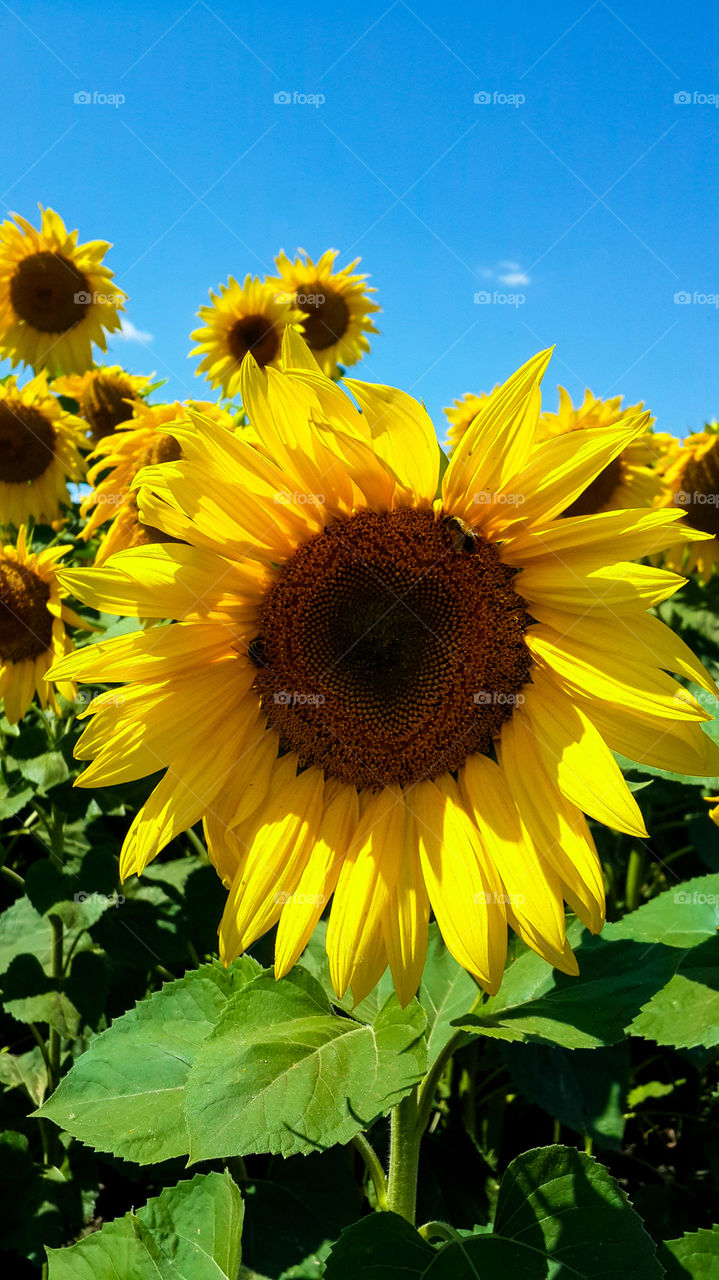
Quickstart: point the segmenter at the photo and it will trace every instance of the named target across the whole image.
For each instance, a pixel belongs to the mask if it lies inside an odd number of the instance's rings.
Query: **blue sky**
[[[83,239],[104,238],[114,243],[107,260],[130,297],[128,317],[140,339],[114,341],[107,358],[168,379],[168,398],[208,394],[187,356],[196,309],[228,274],[270,273],[276,251],[340,249],[342,264],[360,254],[384,312],[361,376],[401,386],[423,399],[443,435],[442,406],[466,391],[488,390],[541,347],[558,344],[544,384],[546,408],[555,408],[558,382],[580,400],[584,388],[647,403],[663,429],[683,434],[719,413],[716,372],[719,320],[718,209],[712,170],[719,123],[716,6],[705,0],[689,5],[562,0],[558,3],[376,3],[360,5],[232,4],[227,1],[108,5],[0,2],[3,208],[36,219],[38,200],[55,208]],[[122,105],[74,102],[80,92],[125,96]],[[276,93],[324,96],[323,104],[274,102]]]

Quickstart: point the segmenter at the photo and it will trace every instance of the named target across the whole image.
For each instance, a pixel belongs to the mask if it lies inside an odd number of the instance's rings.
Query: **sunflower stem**
[[[387,1198],[387,1209],[403,1217],[413,1226],[415,1221],[416,1198],[419,1151],[424,1126],[420,1127],[418,1123],[418,1087],[415,1087],[391,1112],[390,1149]]]
[[[388,1210],[388,1189],[385,1174],[375,1150],[364,1134],[358,1133],[352,1140],[353,1144],[361,1156],[373,1186],[377,1203],[377,1209],[381,1211]]]

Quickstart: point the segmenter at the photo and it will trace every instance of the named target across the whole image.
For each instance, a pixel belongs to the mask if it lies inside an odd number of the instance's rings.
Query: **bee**
[[[248,649],[248,656],[250,660],[256,667],[260,668],[266,665],[265,640],[263,636],[256,636],[250,643]]]
[[[477,552],[477,538],[471,527],[457,516],[444,517],[445,526],[452,536],[454,550],[458,553],[463,552],[471,554]]]

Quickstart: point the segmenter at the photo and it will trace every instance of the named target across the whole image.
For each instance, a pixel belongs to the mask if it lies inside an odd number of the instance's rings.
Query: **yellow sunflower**
[[[302,314],[303,336],[320,367],[330,378],[337,375],[338,365],[349,366],[357,363],[370,348],[366,334],[379,332],[369,317],[380,309],[368,296],[377,291],[367,286],[367,276],[353,273],[360,259],[354,261],[341,270],[335,270],[334,265],[338,250],[327,250],[315,264],[303,250],[299,250],[294,263],[282,251],[275,261],[280,275],[267,283],[277,288],[290,304],[299,308]]]
[[[13,724],[24,717],[36,693],[42,708],[50,704],[55,711],[59,710],[53,685],[46,677],[52,663],[73,651],[73,643],[66,631],[66,624],[88,630],[88,625],[63,602],[68,591],[58,582],[56,568],[57,560],[68,551],[68,547],[49,548],[35,554],[30,551],[24,526],[19,529],[17,544],[0,547],[0,694],[7,719]],[[73,699],[75,692],[74,683],[58,682],[58,689],[66,699]]]
[[[99,367],[78,375],[71,375],[57,379],[52,383],[55,393],[78,401],[78,413],[88,425],[90,438],[94,444],[114,432],[117,426],[131,418],[134,407],[142,398],[151,384],[152,376],[132,375],[116,365]]]
[[[113,284],[113,273],[101,263],[110,245],[102,240],[77,245],[77,231],[68,233],[61,218],[53,211],[41,207],[41,227],[39,231],[18,214],[0,226],[0,356],[11,360],[13,367],[22,362],[53,377],[63,373],[80,373],[92,367],[92,343],[106,351],[105,333],[119,329],[121,322],[118,313],[127,296]]]
[[[701,581],[709,579],[719,565],[719,423],[713,422],[702,432],[689,435],[682,446],[675,438],[667,437],[659,470],[661,478],[661,491],[656,505],[673,507],[683,511],[688,525],[709,535],[709,540],[684,548],[675,547],[665,551],[662,558],[667,567],[676,571],[696,575]]]
[[[655,420],[645,413],[647,428],[644,434],[635,440],[605,468],[564,513],[568,516],[591,515],[604,511],[648,507],[653,505],[661,487],[654,467],[661,452],[661,436],[655,435],[650,428]],[[541,414],[536,440],[542,442],[576,430],[582,431],[607,428],[628,415],[635,415],[643,411],[643,403],[621,409],[622,396],[604,400],[595,397],[588,388],[581,406],[574,406],[566,389],[559,386],[559,412]]]
[[[450,450],[456,447],[478,413],[489,397],[484,393],[479,394],[467,393],[460,399],[455,399],[453,407],[443,409],[450,424],[446,438],[446,442]]]
[[[132,484],[138,472],[147,466],[180,458],[180,447],[172,435],[166,434],[165,427],[186,417],[187,409],[178,403],[150,407],[140,400],[135,406],[135,416],[101,441],[91,456],[87,480],[94,487],[81,504],[81,514],[86,523],[80,535],[87,542],[108,519],[112,521],[97,552],[96,564],[102,563],[116,551],[167,539],[162,530],[144,524],[139,520],[137,500]],[[231,416],[214,404],[203,402],[191,402],[195,410],[230,431],[233,425]]]
[[[64,412],[56,398],[50,393],[45,375],[41,373],[20,389],[16,377],[10,377],[0,384],[0,526],[12,525],[19,526],[31,518],[38,522],[53,523],[60,518],[62,505],[71,503],[66,481],[78,481],[83,476],[84,464],[78,448],[83,438],[82,423],[75,417]]]
[[[200,354],[204,357],[198,367],[197,375],[204,373],[212,387],[221,387],[224,397],[233,398],[240,387],[240,370],[243,359],[250,352],[261,367],[278,364],[285,325],[302,323],[302,313],[272,284],[247,275],[242,286],[231,276],[227,286],[220,285],[218,295],[210,293],[212,304],[201,307],[198,314],[205,326],[194,331],[190,336],[200,344],[190,352],[190,357]]]
[[[363,998],[389,964],[402,1003],[415,993],[425,959],[430,908],[454,957],[489,991],[497,991],[505,962],[508,924],[549,962],[572,974],[577,965],[566,941],[564,900],[594,932],[604,920],[603,874],[584,814],[639,838],[647,832],[611,750],[661,768],[702,775],[719,772],[719,750],[701,728],[708,714],[667,672],[677,671],[713,691],[713,681],[685,644],[646,610],[675,591],[680,578],[630,560],[700,534],[684,528],[680,511],[624,511],[566,519],[557,517],[646,426],[646,414],[535,446],[540,380],[550,353],[540,353],[492,394],[455,451],[439,485],[440,453],[432,423],[423,408],[403,392],[351,380],[345,389],[320,374],[300,337],[286,331],[281,372],[243,363],[242,402],[264,449],[205,421],[172,426],[183,457],[142,473],[140,517],[182,541],[121,551],[98,570],[64,572],[66,585],[100,610],[173,622],[88,647],[55,668],[61,678],[127,683],[122,694],[96,697],[77,754],[92,761],[80,784],[98,787],[167,771],[132,824],[121,854],[122,875],[139,872],[180,831],[203,819],[211,857],[229,893],[219,933],[226,962],[278,924],[275,959],[278,977],[296,962],[331,897],[327,944],[334,989]]]

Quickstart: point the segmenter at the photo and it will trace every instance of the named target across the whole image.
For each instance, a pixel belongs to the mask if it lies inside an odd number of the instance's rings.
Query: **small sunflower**
[[[431,908],[452,954],[489,992],[497,991],[505,963],[508,923],[535,950],[566,973],[578,971],[565,935],[565,900],[592,931],[600,930],[605,913],[601,866],[584,814],[640,838],[647,832],[611,750],[661,768],[702,775],[719,772],[719,750],[701,728],[708,714],[667,672],[681,672],[713,692],[716,686],[690,650],[647,610],[678,588],[676,575],[630,561],[685,539],[700,539],[675,510],[622,511],[560,519],[562,511],[646,428],[647,414],[535,445],[541,379],[550,353],[537,355],[491,396],[455,451],[440,482],[440,452],[432,423],[421,405],[395,389],[350,380],[346,391],[322,375],[297,332],[286,331],[281,371],[243,363],[242,402],[263,449],[194,415],[170,428],[183,456],[142,473],[139,515],[181,541],[121,551],[98,570],[64,572],[66,584],[98,609],[174,622],[91,646],[56,667],[61,678],[126,682],[121,703],[115,695],[96,697],[77,755],[92,761],[80,785],[101,786],[167,772],[131,825],[120,859],[124,876],[141,870],[174,836],[203,818],[211,857],[229,893],[219,933],[226,962],[278,924],[274,966],[279,977],[295,963],[331,898],[327,943],[333,985],[361,1000],[389,965],[400,1000],[413,997],[424,965]]]
[[[367,275],[353,274],[359,258],[341,270],[333,269],[338,250],[327,250],[315,264],[303,250],[298,250],[298,256],[293,263],[282,251],[276,259],[279,276],[267,282],[285,293],[288,303],[299,308],[302,314],[303,336],[323,372],[332,378],[337,375],[338,365],[349,366],[357,363],[370,348],[366,333],[379,333],[370,317],[381,309],[368,296],[377,291],[367,286]]]
[[[647,429],[641,437],[635,440],[605,468],[565,512],[566,516],[590,515],[605,511],[649,507],[653,505],[660,488],[655,466],[661,450],[661,437],[656,436],[651,429],[654,419],[645,413]],[[584,431],[607,428],[628,415],[642,413],[643,403],[621,409],[622,396],[604,400],[595,397],[588,388],[581,406],[574,406],[566,389],[559,386],[559,413],[543,413],[540,418],[537,439],[539,443],[578,430]]]
[[[89,631],[88,625],[63,602],[67,592],[58,582],[56,568],[57,560],[68,551],[68,547],[49,548],[33,555],[28,545],[25,527],[21,526],[16,545],[0,546],[0,694],[7,719],[13,724],[24,717],[36,693],[42,707],[50,705],[55,711],[59,710],[53,685],[45,676],[53,662],[72,652],[74,645],[66,630],[67,624]],[[73,699],[75,692],[75,684],[62,681],[57,686],[64,698]]]
[[[200,344],[190,352],[190,357],[200,354],[204,357],[197,369],[197,374],[205,373],[212,387],[221,387],[224,397],[234,398],[240,384],[240,370],[243,359],[250,351],[260,367],[278,364],[284,327],[288,324],[301,324],[302,314],[272,282],[264,282],[247,275],[242,286],[231,276],[227,285],[220,285],[218,295],[211,293],[211,305],[202,306],[198,313],[205,326],[194,331],[190,337]]]
[[[138,400],[133,418],[119,426],[115,432],[101,441],[91,456],[87,480],[93,487],[81,505],[81,514],[87,521],[80,536],[86,541],[108,520],[112,522],[97,552],[96,563],[101,564],[114,552],[134,546],[165,540],[167,536],[161,530],[141,523],[138,513],[137,496],[131,487],[136,475],[144,467],[180,458],[180,447],[172,435],[166,434],[164,427],[186,417],[187,409],[178,403],[152,407]],[[205,402],[191,402],[194,409],[230,431],[233,425],[231,416],[213,404]]]
[[[102,240],[77,245],[77,231],[68,233],[61,218],[53,211],[41,207],[41,227],[39,231],[18,214],[0,226],[0,357],[10,358],[13,367],[21,361],[37,370],[43,369],[52,377],[65,373],[81,373],[92,367],[92,343],[106,351],[105,334],[119,329],[121,322],[118,313],[127,296],[113,284],[113,273],[101,263],[110,245]]]
[[[477,394],[467,393],[460,399],[455,399],[453,407],[443,409],[450,424],[446,438],[446,442],[450,450],[456,447],[480,410],[486,403],[489,397],[484,393]]]
[[[50,393],[45,375],[41,373],[20,389],[16,377],[8,377],[0,386],[0,526],[14,525],[18,527],[31,518],[38,522],[52,524],[60,518],[62,505],[71,503],[66,482],[76,482],[82,478],[84,466],[79,450],[83,438],[82,424],[77,418],[63,411],[57,399]]]
[[[674,438],[667,436],[662,458],[658,469],[661,476],[661,492],[657,502],[657,506],[670,506],[682,511],[689,526],[710,536],[709,540],[681,548],[671,548],[664,552],[662,559],[665,566],[678,572],[695,575],[702,581],[710,578],[719,565],[719,423],[713,422],[706,426],[704,431],[690,435],[682,445]]]
[[[53,389],[57,394],[77,400],[79,416],[88,424],[90,440],[95,444],[115,431],[117,426],[131,418],[134,407],[141,399],[151,385],[151,377],[130,374],[116,365],[99,367],[82,374],[58,378],[53,383]]]

